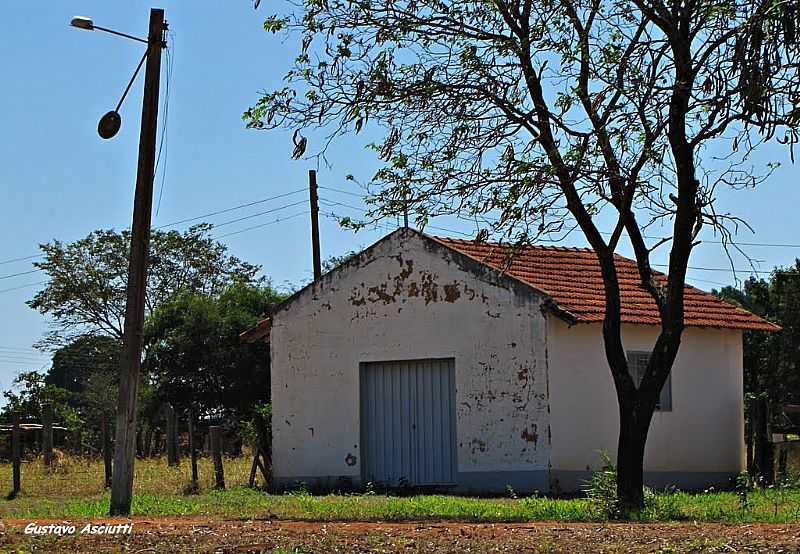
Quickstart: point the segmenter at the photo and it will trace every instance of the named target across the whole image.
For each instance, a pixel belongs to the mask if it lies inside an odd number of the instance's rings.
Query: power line
[[[285,193],[242,204],[216,211],[176,221],[153,227],[155,229],[161,229],[178,225],[230,212],[265,203],[274,200],[284,198],[307,190],[302,188]],[[0,261],[0,265],[8,264],[32,260],[43,257],[42,253],[33,255],[8,259]],[[227,222],[214,227],[225,225],[233,222]],[[296,205],[292,204],[284,207]],[[251,217],[257,217],[257,214]]]
[[[10,274],[0,276],[0,280],[26,275],[34,273],[41,271],[42,270],[37,268],[32,270]]]
[[[30,283],[14,287],[4,289],[0,289],[0,293],[4,293],[18,290],[34,286],[38,286],[44,284],[45,284],[49,281],[41,281],[34,283]]]
[[[800,244],[786,243],[770,243],[750,242],[703,240],[701,242],[713,244],[735,244],[740,246],[755,247],[795,248],[800,248]],[[361,198],[363,199],[364,195],[331,187],[319,186],[319,188],[339,193]],[[663,237],[648,235],[644,235],[644,238],[655,240],[662,240],[670,237]],[[612,233],[608,231],[602,231],[601,234],[607,235],[611,235]],[[459,218],[465,221],[472,221],[472,220],[465,218]],[[491,221],[493,218],[486,218]]]
[[[235,231],[214,237],[212,239],[217,240],[239,234],[249,231],[265,227],[274,224],[289,220],[300,216],[309,214],[311,212],[308,210],[304,210],[306,211],[296,213],[292,215],[284,217],[281,217],[269,222],[245,228]]]
[[[163,113],[164,111],[161,134],[154,172],[154,178],[157,173],[162,154],[162,148],[164,148],[164,163],[162,168],[161,184],[159,188],[159,192],[156,211],[156,217],[160,211],[160,208],[165,185],[165,179],[167,163],[168,141],[168,128],[167,123],[169,111],[170,86],[173,64],[173,56],[171,51],[174,51],[174,33],[168,31],[168,35],[171,39],[170,44],[170,48],[165,48],[166,57],[165,90]]]
[[[272,213],[291,207],[297,206],[306,203],[305,199],[300,201],[296,202],[275,208],[254,214],[238,218],[221,223],[212,225],[215,229],[221,227],[258,217]]]
[[[274,200],[287,197],[301,192],[305,192],[306,188],[302,188],[286,193],[250,202],[224,209],[188,218],[154,227],[154,229],[160,229],[194,221],[226,213],[260,204]]]
[[[6,346],[0,346],[0,351],[14,351],[28,353],[40,353],[41,351],[35,349],[29,348],[10,347]]]
[[[16,258],[0,261],[0,265],[3,265],[22,261],[26,261],[42,257],[44,255],[42,254],[38,254],[34,255],[23,257]]]

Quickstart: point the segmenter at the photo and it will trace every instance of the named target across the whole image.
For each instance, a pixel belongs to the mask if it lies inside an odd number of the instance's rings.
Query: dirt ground
[[[70,523],[76,527],[76,535],[55,536],[51,535],[33,536],[23,533],[28,520],[4,520],[0,537],[0,550],[7,552],[234,552],[561,552],[569,553],[580,552],[800,552],[800,525],[736,525],[679,523],[657,524],[569,524],[541,522],[522,524],[480,524],[443,522],[391,523],[320,523],[256,520],[223,520],[207,518],[135,518],[131,520],[103,520],[90,523],[133,523],[131,535],[82,535],[78,532],[88,521],[36,521],[41,525]]]

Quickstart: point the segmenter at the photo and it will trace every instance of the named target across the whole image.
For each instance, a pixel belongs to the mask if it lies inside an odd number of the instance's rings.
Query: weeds
[[[230,488],[224,491],[213,491],[213,472],[209,460],[201,460],[199,490],[192,494],[185,488],[190,481],[188,462],[177,468],[169,468],[164,460],[137,460],[133,513],[140,516],[195,515],[247,518],[289,519],[315,521],[406,521],[437,520],[491,522],[551,521],[605,521],[616,517],[616,473],[610,462],[587,483],[586,497],[569,499],[552,498],[537,495],[525,496],[508,488],[506,497],[484,498],[405,492],[401,495],[379,493],[373,487],[360,494],[314,494],[303,486],[284,494],[271,494],[247,488],[249,462],[247,458],[225,459],[226,473]],[[742,476],[734,492],[712,492],[691,494],[673,490],[659,491],[646,489],[644,509],[629,517],[643,522],[687,520],[709,522],[743,523],[747,522],[792,523],[800,520],[800,489],[794,488],[794,482],[783,482],[781,486],[764,489],[756,488]],[[108,513],[109,495],[103,488],[103,461],[67,460],[67,475],[52,474],[36,463],[23,464],[23,493],[12,501],[0,503],[0,517],[35,518],[102,517]],[[10,484],[10,466],[0,463],[0,483]]]

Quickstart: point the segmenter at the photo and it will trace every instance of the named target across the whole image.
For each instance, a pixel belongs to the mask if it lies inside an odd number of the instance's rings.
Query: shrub
[[[602,519],[618,519],[621,515],[618,504],[617,489],[617,471],[615,466],[607,452],[603,451],[600,455],[603,462],[603,467],[599,470],[593,473],[589,481],[585,483],[583,489],[589,501],[590,508],[594,517]]]

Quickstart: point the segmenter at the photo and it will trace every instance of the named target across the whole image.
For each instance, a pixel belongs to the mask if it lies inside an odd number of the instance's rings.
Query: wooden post
[[[199,487],[198,482],[197,452],[195,447],[194,426],[193,411],[189,409],[187,416],[188,438],[191,463],[191,487],[193,491],[197,491]]]
[[[105,488],[110,488],[112,484],[112,449],[110,432],[109,427],[109,415],[104,411],[101,417],[102,450],[103,451],[104,471],[104,484]]]
[[[769,422],[770,420],[768,400],[764,394],[754,399],[753,421],[754,441],[754,457],[757,475],[763,486],[768,486],[774,484],[774,460],[773,445],[771,441]]]
[[[12,491],[9,498],[14,498],[21,492],[21,440],[19,414],[15,411],[12,415],[12,470],[13,474]]]
[[[316,170],[309,170],[309,189],[310,199],[311,221],[314,281],[318,281],[321,277],[321,262],[318,215],[319,216]]]
[[[164,13],[163,9],[151,9],[150,13],[137,172],[131,233],[122,352],[120,359],[120,375],[115,442],[114,467],[109,515],[114,516],[130,514],[132,500],[137,421],[137,403],[140,379],[148,256],[152,210],[156,139],[158,123],[159,89],[163,40],[165,30]]]
[[[83,454],[82,443],[82,433],[81,428],[77,428],[73,430],[72,434],[73,454],[76,456],[80,456]]]
[[[177,419],[174,407],[169,402],[166,406],[166,425],[167,429],[166,433],[168,466],[179,466]]]
[[[270,474],[271,461],[270,456],[271,447],[267,422],[261,417],[257,416],[254,421],[255,421],[256,432],[257,438],[254,458],[251,467],[249,479],[249,487],[255,487],[257,470],[261,471],[265,488],[269,487],[271,483]]]
[[[53,409],[50,403],[42,405],[42,446],[44,465],[49,467],[52,463],[53,457]]]
[[[152,456],[153,426],[148,422],[146,428],[144,435],[144,442],[143,457],[148,458]]]
[[[409,222],[408,201],[408,195],[404,193],[403,215],[403,225],[406,230],[409,226]]]
[[[209,429],[209,439],[215,471],[215,485],[217,489],[225,489],[224,472],[222,457],[221,430],[220,426],[211,426]]]

